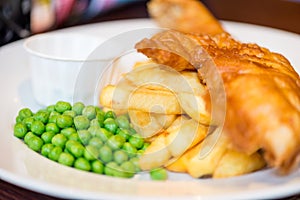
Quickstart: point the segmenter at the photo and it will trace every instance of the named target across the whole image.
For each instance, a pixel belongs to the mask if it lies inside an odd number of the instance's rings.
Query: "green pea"
[[[118,127],[115,133],[116,134],[120,134],[118,133],[122,130],[119,128]]]
[[[65,128],[60,131],[60,133],[61,133],[67,137],[68,138],[69,138],[71,134],[76,133],[76,129],[72,127],[67,127],[69,128]]]
[[[140,149],[145,150],[150,146],[150,143],[146,142],[145,141],[142,148]]]
[[[72,109],[76,114],[77,115],[81,115],[82,113],[83,108],[84,110],[85,105],[81,102],[77,102],[73,105]]]
[[[123,150],[118,150],[113,153],[114,161],[119,164],[120,164],[128,160],[128,154]]]
[[[136,147],[135,147],[128,142],[125,142],[123,145],[122,149],[126,152],[127,152],[130,158],[131,158],[137,155],[137,151]]]
[[[126,141],[129,140],[130,136],[130,134],[128,130],[126,129],[118,129],[117,134],[118,135],[122,136]]]
[[[90,139],[92,138],[92,134],[87,130],[79,130],[78,133],[79,138],[82,143],[82,144],[86,145],[88,144]]]
[[[84,153],[84,158],[86,158],[88,160],[93,161],[91,160],[96,160],[98,158],[99,152],[98,150],[95,146],[89,145],[87,146],[86,147]]]
[[[28,130],[26,124],[19,122],[20,123],[16,123],[14,126],[14,136],[18,137],[19,138],[24,138],[24,137],[26,134]]]
[[[45,144],[46,143],[51,143],[53,136],[54,138],[55,133],[50,131],[48,131],[44,132],[41,136],[41,137]]]
[[[97,118],[93,119],[90,121],[90,127],[96,127],[100,128],[101,127],[99,123]]]
[[[82,141],[80,139],[77,132],[70,134],[69,138],[67,139],[72,140],[80,142]]]
[[[71,116],[67,115],[59,115],[58,117],[57,115],[56,123],[58,127],[63,128],[67,128],[72,126],[73,124],[73,118]]]
[[[89,120],[86,116],[80,115],[78,117],[77,115],[74,119],[74,124],[77,130],[79,130],[88,129],[90,125],[90,121]]]
[[[77,141],[73,140],[68,140],[65,145],[65,149],[66,149],[70,152],[71,145],[72,146],[77,144],[81,144]]]
[[[56,123],[49,123],[47,124],[46,125],[45,130],[49,132],[50,131],[54,133],[58,133],[60,130],[60,129],[57,125]]]
[[[54,110],[55,111],[51,111],[49,115],[49,117],[53,116],[57,116],[62,115],[60,113]]]
[[[135,134],[131,136],[129,140],[130,145],[131,144],[138,149],[142,148],[144,144],[144,139],[140,136],[141,135]]]
[[[105,163],[107,163],[113,160],[113,154],[112,150],[107,146],[106,145],[102,146],[99,150],[99,158]]]
[[[116,114],[112,111],[107,111],[104,116],[104,119],[111,118],[115,119],[116,118]]]
[[[60,113],[63,113],[67,110],[71,110],[72,107],[70,103],[63,101],[58,101],[55,105],[55,110]]]
[[[132,162],[135,168],[135,172],[137,172],[141,171],[139,163],[139,158],[138,157],[134,157],[130,159],[130,162]]]
[[[46,110],[49,112],[55,111],[55,105],[50,105],[46,107]]]
[[[122,115],[118,117],[117,116],[116,121],[117,123],[120,128],[126,129],[130,128],[130,124],[128,118],[124,115]]]
[[[105,118],[104,115],[106,114],[103,112],[97,112],[96,118],[98,121],[100,127],[103,127]]]
[[[122,168],[123,173],[123,177],[129,178],[133,177],[136,171],[136,167],[135,166],[132,162],[128,161],[124,162],[120,165],[121,170]]]
[[[104,172],[104,167],[103,163],[98,160],[95,160],[91,163],[92,171],[98,174],[103,174]]]
[[[47,123],[50,115],[50,113],[44,110],[39,110],[38,112],[33,115],[33,118],[38,121],[40,121],[45,124]]]
[[[61,114],[55,111],[51,111],[49,115],[48,123],[56,123],[56,121],[57,117]]]
[[[15,120],[17,124],[18,123],[19,123],[23,121],[23,119],[19,116],[17,116]]]
[[[94,119],[95,117],[96,119],[96,110],[94,106],[90,105],[86,106],[82,111],[82,115],[85,116],[90,120]]]
[[[67,148],[69,152],[77,158],[81,157],[82,156],[83,156],[85,149],[83,145],[78,142],[74,141],[76,143],[74,143]]]
[[[103,142],[106,142],[113,134],[109,131],[105,130],[107,129],[101,128],[100,127],[100,132],[97,132],[96,136],[100,138]]]
[[[44,144],[41,149],[41,154],[46,157],[48,157],[50,152],[51,152],[51,151],[55,146],[53,144],[49,143],[45,144]]]
[[[57,115],[52,115],[54,116],[50,116],[48,122],[52,123],[56,123]]]
[[[100,107],[96,106],[95,107],[96,113],[99,114],[103,115],[104,117],[105,113]]]
[[[57,134],[55,135],[54,135],[51,141],[53,145],[54,144],[56,146],[58,146],[62,148],[64,148],[65,145],[67,141],[67,138],[62,134]]]
[[[43,122],[39,121],[34,121],[31,126],[31,130],[34,134],[39,135],[41,135],[45,130],[45,124],[44,126]]]
[[[63,152],[70,153],[71,154],[66,147],[65,149],[64,147]]]
[[[90,145],[94,146],[99,149],[103,144],[103,143],[101,139],[97,137],[94,137],[90,139],[89,144]]]
[[[104,128],[113,133],[115,133],[118,128],[118,126],[116,122],[113,118],[108,118],[104,120]]]
[[[137,152],[137,154],[138,156],[143,155],[145,150],[141,149],[140,148]]]
[[[123,162],[121,166],[115,166],[113,170],[112,169],[113,176],[123,178],[130,178],[134,176],[135,172],[128,168],[132,168],[134,171],[134,167],[133,164],[132,164],[128,161],[124,163]]]
[[[64,115],[68,115],[72,117],[73,119],[76,115],[75,111],[69,110],[66,111],[62,114]]]
[[[35,151],[39,152],[41,149],[43,145],[43,141],[40,137],[36,136],[32,136],[28,142],[27,144],[29,148]]]
[[[114,150],[119,149],[122,147],[125,142],[125,140],[122,136],[118,135],[114,135],[110,137],[107,142],[108,146]]]
[[[92,134],[90,135],[95,136],[99,135],[101,131],[100,126],[90,126],[88,129],[88,131]]]
[[[67,166],[72,166],[75,160],[75,159],[71,154],[66,152],[62,152],[59,157],[58,160],[59,163]]]
[[[32,116],[33,115],[32,111],[28,108],[24,108],[20,110],[19,109],[18,116],[19,116],[21,120],[23,120],[27,118]]]
[[[128,172],[124,171],[119,165],[115,167],[112,171],[114,177],[127,178],[127,173]]]
[[[31,116],[32,117],[28,117],[23,120],[23,124],[24,122],[29,130],[31,129],[32,122],[33,123],[35,121],[33,117]]]
[[[136,130],[133,128],[131,127],[127,130],[129,131],[131,135],[137,134]]]
[[[61,153],[63,152],[62,148],[59,146],[54,146],[52,150],[50,151],[48,155],[49,159],[53,160],[54,161],[58,161],[59,158]]]
[[[78,169],[86,171],[90,171],[91,170],[91,166],[89,162],[89,161],[82,157],[78,158],[75,160],[74,167]]]
[[[104,168],[104,173],[109,176],[114,176],[115,172],[115,171],[118,167],[118,164],[114,162],[110,162],[106,164]]]
[[[163,168],[157,168],[159,169],[154,169],[150,170],[150,176],[152,180],[166,180],[168,178],[168,174],[166,170]]]
[[[35,134],[33,134],[30,130],[29,133],[28,131],[24,137],[24,140],[25,144],[28,144],[28,141],[33,137],[31,136],[35,136]]]

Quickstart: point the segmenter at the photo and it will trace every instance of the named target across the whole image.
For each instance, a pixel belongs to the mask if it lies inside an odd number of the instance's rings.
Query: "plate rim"
[[[55,196],[51,191],[49,194],[49,189],[44,190],[36,186],[40,184],[40,180],[34,180],[34,181],[30,179],[29,180],[23,177],[21,179],[16,175],[10,172],[4,170],[0,164],[0,178],[5,181],[9,182],[15,185],[34,191],[49,195],[50,196]],[[65,31],[71,31],[82,28],[89,26],[93,28],[95,28],[91,26],[97,26],[101,24],[105,26],[105,24],[122,23],[133,23],[137,21],[143,22],[144,21],[152,21],[146,18],[144,19],[131,19],[111,21],[104,22],[73,27],[68,28],[59,30],[60,31],[64,32]],[[223,23],[228,24],[232,24],[240,26],[246,25],[248,26],[262,28],[268,30],[275,30],[280,32],[283,34],[288,34],[292,36],[292,37],[296,36],[300,38],[299,35],[294,33],[274,28],[257,25],[245,23],[229,21],[220,21]],[[18,47],[20,46],[20,44],[25,40],[21,40],[5,45],[0,49],[14,47],[14,45]],[[287,192],[281,196],[275,196],[277,197],[283,197],[287,195],[291,195],[295,193],[296,191],[299,192],[300,188],[293,188],[293,190],[290,188],[289,192]],[[57,197],[66,198],[70,198],[70,194],[66,194],[64,195],[62,191]],[[36,181],[36,183],[33,188],[27,187],[29,186],[25,183],[26,181],[32,183]],[[109,198],[113,197],[113,199],[123,199],[124,196],[115,196],[115,197],[110,194],[111,195],[107,196]],[[192,196],[198,198],[202,198],[201,194],[196,196]],[[251,196],[255,198],[259,198],[262,196]],[[269,197],[274,197],[274,196],[270,196],[266,196],[262,198]],[[85,193],[83,196],[90,195]],[[52,185],[51,185],[51,187],[56,187]],[[104,198],[107,197],[104,194]],[[141,196],[137,196],[138,199]],[[273,190],[269,192],[272,193]],[[243,197],[243,194],[242,196],[239,197]],[[158,197],[153,197],[156,198]]]

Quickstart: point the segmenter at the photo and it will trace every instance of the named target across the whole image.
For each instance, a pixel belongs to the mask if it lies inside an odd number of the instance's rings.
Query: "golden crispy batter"
[[[167,28],[174,29],[184,32],[191,33],[198,33],[217,34],[223,32],[223,29],[218,21],[202,3],[196,0],[182,1],[184,0],[153,0],[148,3],[148,9],[150,16],[158,22],[160,26]]]
[[[295,164],[300,151],[300,83],[299,76],[290,64],[288,60],[281,55],[268,50],[255,44],[246,44],[236,41],[229,34],[223,33],[215,36],[203,35],[185,34],[185,36],[203,47],[211,57],[222,76],[226,92],[227,105],[227,109],[224,131],[231,139],[233,145],[237,150],[251,154],[262,148],[265,152],[265,157],[269,165],[280,168],[281,172],[288,172]],[[173,48],[183,48],[185,52],[193,52],[190,45],[181,36],[182,34],[176,35],[167,31],[158,34],[149,39],[145,39],[137,44],[136,48],[157,63],[170,66],[179,71],[192,68],[191,64],[181,57],[173,53],[170,53],[171,49],[158,50],[154,48],[144,48],[152,44],[171,43]],[[191,57],[197,58],[191,53]],[[180,66],[176,63],[180,62]]]

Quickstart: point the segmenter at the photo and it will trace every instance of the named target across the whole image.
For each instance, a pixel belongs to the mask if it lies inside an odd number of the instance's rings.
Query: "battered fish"
[[[179,71],[188,70],[201,70],[190,63],[184,58],[174,53],[174,49],[181,49],[181,51],[188,52],[189,56],[197,61],[197,53],[193,51],[190,42],[196,43],[202,47],[212,59],[221,75],[224,85],[226,93],[226,118],[223,133],[229,137],[232,143],[234,149],[244,153],[251,154],[261,149],[269,166],[278,168],[280,172],[284,174],[289,172],[299,163],[300,147],[300,80],[299,76],[286,58],[280,54],[272,52],[267,49],[255,44],[242,43],[234,39],[220,27],[210,32],[203,31],[205,26],[201,28],[195,25],[193,31],[188,24],[193,23],[199,19],[190,20],[190,18],[183,19],[174,23],[169,22],[177,20],[178,16],[168,15],[169,19],[166,23],[161,23],[164,18],[156,14],[152,14],[162,26],[180,31],[181,33],[170,31],[161,32],[149,39],[145,39],[136,44],[136,49],[150,58],[157,63],[167,65]],[[183,4],[190,4],[196,7],[195,1],[165,0],[155,0],[151,3],[164,2],[175,2],[180,12],[180,16],[188,16],[191,10],[185,9]],[[212,20],[213,28],[220,24]],[[165,47],[163,48],[149,48],[149,46],[156,47]],[[166,3],[161,3],[163,9]],[[152,13],[155,9],[152,8]]]

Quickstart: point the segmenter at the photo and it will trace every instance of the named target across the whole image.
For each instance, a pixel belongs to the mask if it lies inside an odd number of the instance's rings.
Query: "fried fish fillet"
[[[229,137],[234,148],[240,152],[244,152],[250,155],[260,149],[263,149],[265,158],[269,166],[276,167],[283,173],[287,173],[298,163],[300,152],[300,80],[299,76],[285,57],[277,53],[272,52],[267,49],[254,44],[248,44],[239,42],[235,40],[227,33],[223,33],[216,35],[208,35],[184,34],[172,31],[165,31],[155,35],[149,39],[145,39],[136,44],[136,49],[150,58],[157,63],[167,65],[179,71],[188,69],[201,70],[200,68],[197,69],[182,57],[174,53],[174,49],[181,49],[181,51],[188,52],[190,57],[197,61],[199,55],[192,49],[191,42],[198,44],[206,51],[213,61],[222,78],[226,93],[226,118],[223,132]],[[148,48],[157,46],[162,48]]]
[[[150,16],[156,20],[161,27],[166,27],[171,29],[175,29],[182,32],[192,33],[218,34],[223,32],[222,26],[219,22],[202,3],[196,0],[191,0],[187,1],[183,0],[153,0],[148,3],[148,9]]]

